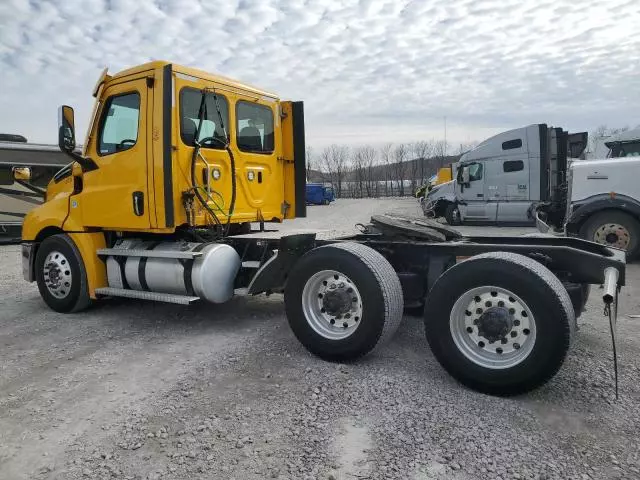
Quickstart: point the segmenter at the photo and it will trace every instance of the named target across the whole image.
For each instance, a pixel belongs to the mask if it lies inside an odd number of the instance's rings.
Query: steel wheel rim
[[[534,347],[536,339],[536,325],[534,317],[528,305],[519,297],[509,290],[494,286],[483,286],[469,290],[461,295],[455,303],[450,315],[450,329],[453,340],[460,352],[468,359],[479,366],[490,369],[502,369],[511,368],[523,362],[531,353]],[[505,309],[509,317],[503,329],[507,332],[498,340],[491,336],[487,337],[482,330],[487,322],[486,317],[495,311],[498,316],[503,314]]]
[[[342,340],[352,335],[358,327],[362,318],[363,308],[362,298],[357,287],[351,279],[342,273],[334,270],[323,270],[316,273],[307,280],[302,293],[302,306],[304,315],[310,327],[319,335],[330,340]],[[338,313],[334,307],[335,303],[340,308]]]
[[[65,255],[58,251],[52,251],[46,257],[43,268],[43,277],[45,285],[48,290],[55,298],[62,299],[66,298],[70,292],[72,284],[72,275],[69,262]]]
[[[625,226],[615,223],[606,223],[597,228],[593,236],[594,241],[598,243],[616,247],[625,250],[627,250],[631,240],[631,236],[628,230]]]

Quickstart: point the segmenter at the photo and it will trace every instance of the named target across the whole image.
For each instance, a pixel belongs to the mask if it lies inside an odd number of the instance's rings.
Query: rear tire
[[[72,313],[82,311],[91,305],[91,299],[88,292],[87,276],[81,254],[73,241],[67,234],[58,234],[46,238],[40,245],[36,253],[35,268],[35,275],[41,296],[45,302],[52,310],[62,313]]]
[[[403,292],[398,276],[387,260],[376,251],[364,245],[353,243],[340,243],[315,248],[303,256],[292,269],[285,286],[284,301],[289,324],[296,337],[309,351],[323,359],[331,361],[349,361],[362,357],[388,341],[396,331],[402,319],[403,309]]]
[[[587,219],[580,229],[579,234],[581,238],[614,247],[621,248],[627,251],[627,259],[634,259],[640,252],[640,225],[637,219],[627,213],[617,210],[605,210],[596,213]]]
[[[452,226],[458,226],[462,224],[459,208],[458,208],[457,204],[450,203],[445,210],[445,218],[448,224]]]
[[[525,256],[503,252],[494,252],[476,256],[462,262],[449,269],[438,279],[427,297],[425,312],[425,327],[427,340],[436,358],[451,375],[463,384],[477,391],[498,395],[515,395],[535,389],[550,380],[563,364],[575,330],[575,316],[569,295],[558,278],[544,266]]]

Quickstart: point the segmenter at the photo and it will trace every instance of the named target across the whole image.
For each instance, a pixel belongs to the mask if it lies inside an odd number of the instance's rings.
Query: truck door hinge
[[[277,157],[277,160],[282,162],[285,163],[293,163],[295,162],[291,159],[287,159],[284,157]]]

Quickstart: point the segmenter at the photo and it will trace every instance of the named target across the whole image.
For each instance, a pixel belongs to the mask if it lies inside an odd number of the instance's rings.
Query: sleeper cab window
[[[245,101],[238,101],[236,105],[236,117],[237,145],[240,151],[254,153],[269,154],[274,151],[274,126],[273,111],[269,107],[262,105]]]
[[[229,125],[228,100],[221,93],[207,92],[203,103],[202,91],[194,88],[185,87],[180,90],[180,131],[182,142],[189,146],[195,146],[196,135],[202,148],[215,149],[225,149],[227,142],[227,136],[229,132]],[[200,111],[203,107],[202,116]],[[200,118],[203,119],[200,125]]]
[[[515,172],[524,170],[524,164],[523,160],[514,160],[512,161],[505,161],[503,164],[503,169],[504,173]]]
[[[502,150],[507,150],[521,148],[522,146],[522,139],[516,139],[512,140],[506,141],[502,143]]]
[[[127,150],[136,145],[139,126],[140,100],[140,95],[136,92],[125,93],[127,94],[116,95],[107,99],[104,110],[99,138],[98,153],[102,156],[120,152]]]

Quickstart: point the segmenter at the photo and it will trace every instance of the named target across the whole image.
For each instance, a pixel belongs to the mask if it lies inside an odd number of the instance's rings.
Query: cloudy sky
[[[452,149],[456,143],[482,139],[501,130],[528,124],[545,122],[573,130],[591,129],[600,124],[615,126],[640,124],[640,1],[634,0],[134,0],[0,0],[0,132],[25,134],[31,141],[56,142],[56,107],[63,103],[75,105],[77,128],[83,132],[92,106],[91,89],[104,65],[112,72],[153,59],[164,59],[237,78],[275,92],[285,99],[304,100],[307,120],[307,142],[319,149],[331,143],[360,144],[442,138],[445,115]]]

